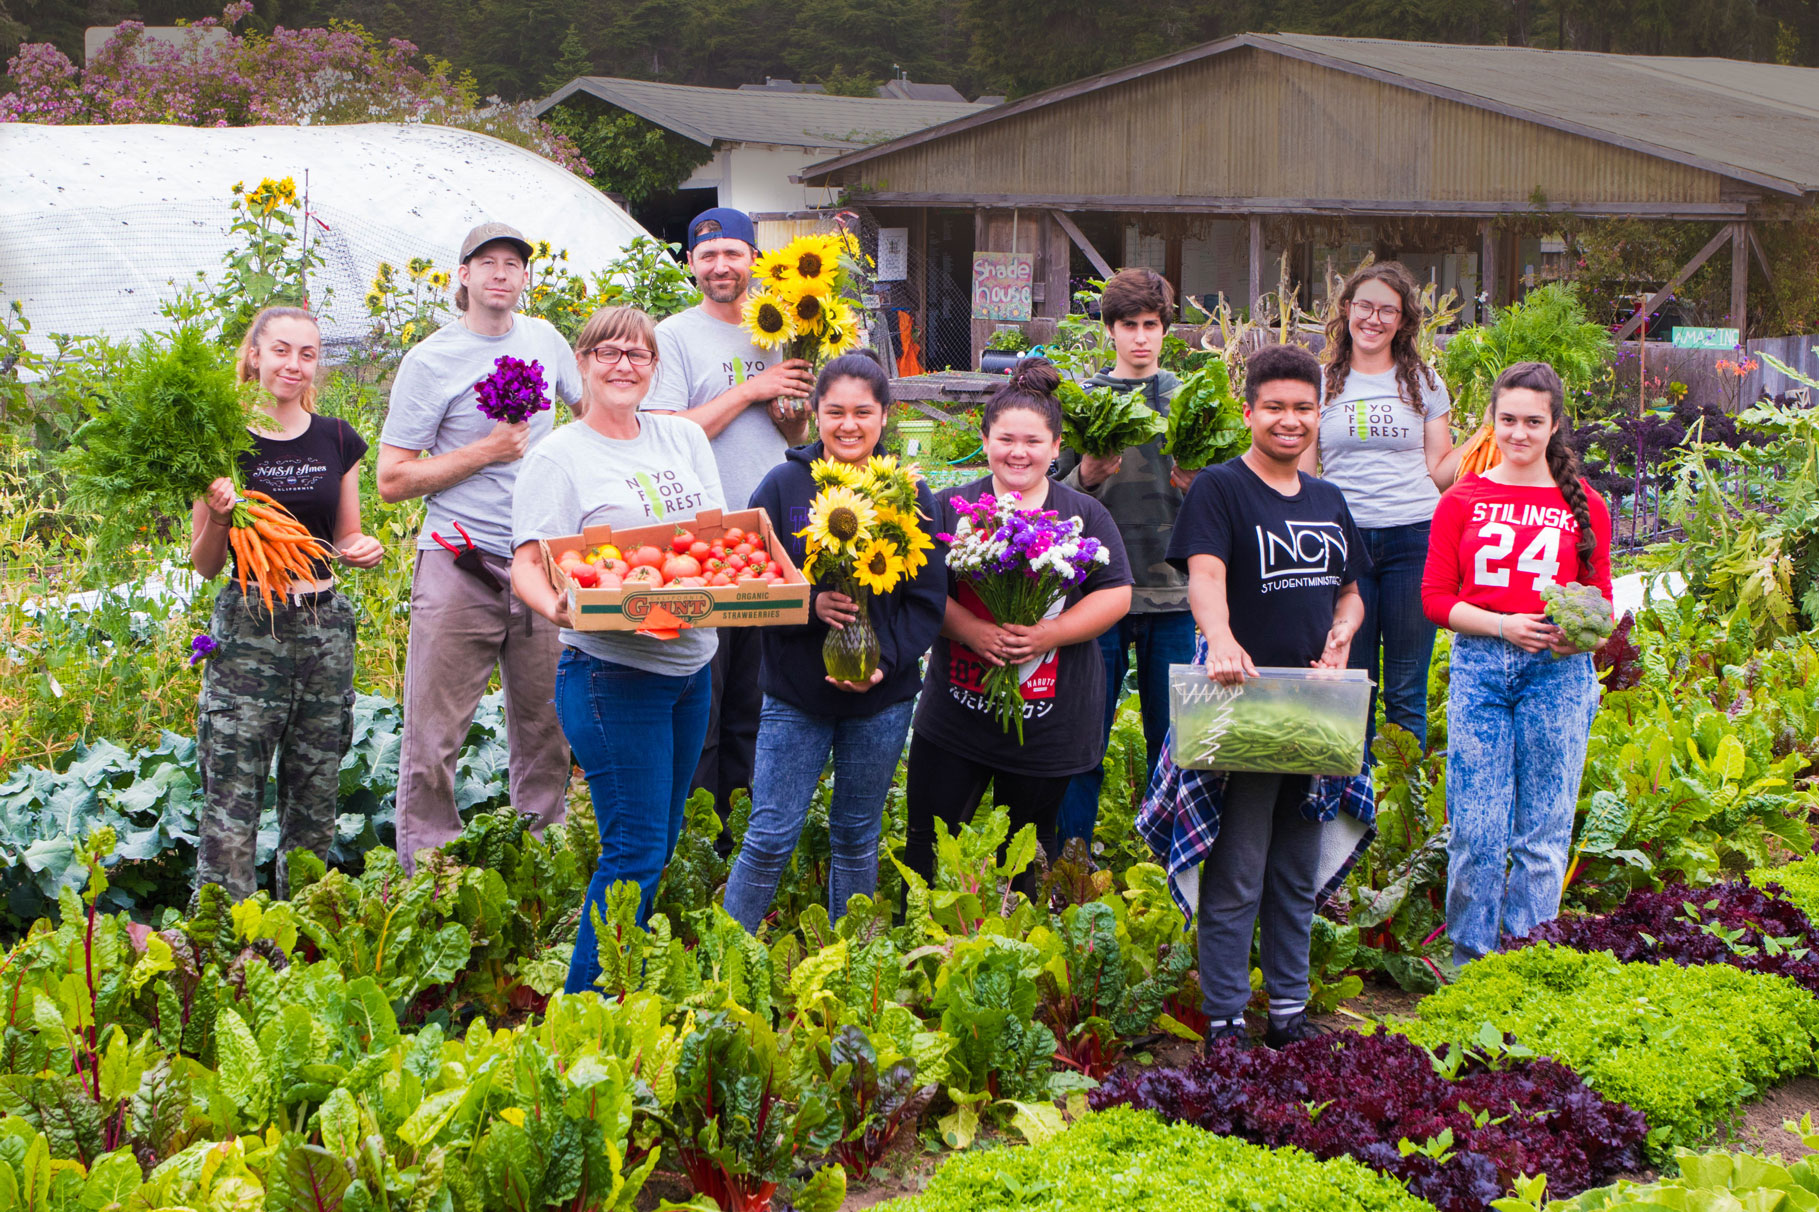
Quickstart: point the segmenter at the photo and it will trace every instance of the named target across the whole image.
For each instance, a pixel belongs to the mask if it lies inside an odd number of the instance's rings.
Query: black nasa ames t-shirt
[[[1291,497],[1274,490],[1240,458],[1204,470],[1196,478],[1176,520],[1168,552],[1168,561],[1185,571],[1189,555],[1213,555],[1224,562],[1230,623],[1235,638],[1257,666],[1305,668],[1323,653],[1340,590],[1369,568],[1369,560],[1340,489],[1323,480],[1301,473],[1299,491]]]
[[[327,545],[333,542],[341,500],[342,484],[345,473],[358,465],[369,446],[351,426],[339,418],[312,413],[309,426],[298,437],[286,440],[253,430],[253,449],[240,455],[239,466],[245,487],[266,493],[284,506],[312,535]],[[317,578],[327,577],[330,565],[323,559],[313,559]]]

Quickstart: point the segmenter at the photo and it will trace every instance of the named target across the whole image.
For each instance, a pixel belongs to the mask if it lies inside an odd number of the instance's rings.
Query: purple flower
[[[495,371],[475,384],[479,411],[494,421],[517,423],[526,422],[538,412],[551,407],[541,366],[537,361],[526,362],[509,356],[496,358]]]
[[[210,635],[203,633],[192,637],[191,652],[189,663],[192,668],[216,653],[221,645]]]

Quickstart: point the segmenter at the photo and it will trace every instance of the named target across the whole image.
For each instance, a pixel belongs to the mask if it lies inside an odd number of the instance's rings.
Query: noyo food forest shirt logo
[[[1341,583],[1341,574],[1349,554],[1344,529],[1340,523],[1284,520],[1268,527],[1259,523],[1255,528],[1262,594],[1297,588],[1337,588]]]

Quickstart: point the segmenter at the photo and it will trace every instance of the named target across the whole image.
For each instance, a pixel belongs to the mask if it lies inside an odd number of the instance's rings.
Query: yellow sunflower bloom
[[[878,539],[867,544],[858,556],[855,572],[857,581],[877,594],[887,594],[894,590],[905,571],[904,562],[899,558],[896,545],[888,540]]]
[[[795,280],[779,290],[778,296],[790,312],[791,319],[797,334],[812,334],[821,332],[832,302],[826,294],[826,283],[806,280]]]
[[[761,255],[755,263],[753,269],[753,280],[764,287],[773,288],[780,287],[791,281],[795,277],[794,263],[782,252]]]
[[[876,523],[875,508],[862,495],[844,486],[832,486],[820,492],[811,505],[809,523],[798,535],[818,544],[823,550],[840,553],[856,550],[871,539],[871,532]]]
[[[838,270],[842,243],[838,237],[810,235],[798,238],[785,248],[781,255],[789,259],[793,274],[799,280],[818,283],[831,280]]]
[[[851,465],[834,460],[818,459],[811,466],[811,476],[818,489],[840,486],[855,490],[859,490],[863,483],[863,473]]]
[[[934,547],[934,540],[918,525],[912,524],[901,527],[906,546],[903,556],[906,574],[914,577],[928,562],[927,553]]]
[[[767,292],[753,295],[746,303],[740,321],[749,334],[754,345],[766,349],[774,348],[792,339],[796,334],[795,326],[788,308]]]
[[[854,349],[859,345],[858,323],[856,315],[845,303],[835,300],[826,305],[826,316],[821,329],[821,355],[830,358],[837,357]]]

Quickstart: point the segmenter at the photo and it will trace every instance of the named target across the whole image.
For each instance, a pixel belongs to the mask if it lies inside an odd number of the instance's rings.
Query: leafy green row
[[[1759,868],[1750,872],[1747,878],[1756,886],[1766,888],[1771,884],[1779,885],[1783,897],[1796,905],[1811,919],[1819,921],[1819,863],[1809,859],[1773,868]]]
[[[1309,1209],[1337,1212],[1431,1212],[1431,1206],[1409,1194],[1397,1183],[1346,1157],[1323,1162],[1298,1149],[1269,1149],[1211,1135],[1189,1124],[1167,1125],[1149,1113],[1119,1108],[1087,1115],[1060,1134],[1025,1148],[977,1150],[945,1162],[922,1194],[879,1205],[879,1212],[996,1212],[1014,1209],[1024,1212],[1149,1212],[1164,1208],[1212,1212],[1267,1212]]]
[[[1421,1001],[1417,1019],[1401,1028],[1414,1040],[1429,1047],[1449,1042],[1469,1046],[1489,1023],[1493,1032],[1510,1034],[1521,1045],[1573,1067],[1599,1093],[1643,1111],[1651,1124],[1650,1151],[1664,1159],[1672,1145],[1695,1145],[1736,1113],[1739,1104],[1778,1082],[1819,1069],[1819,1000],[1790,980],[1721,966],[1622,964],[1604,952],[1584,953],[1543,944],[1487,957],[1462,968],[1458,982]]]

